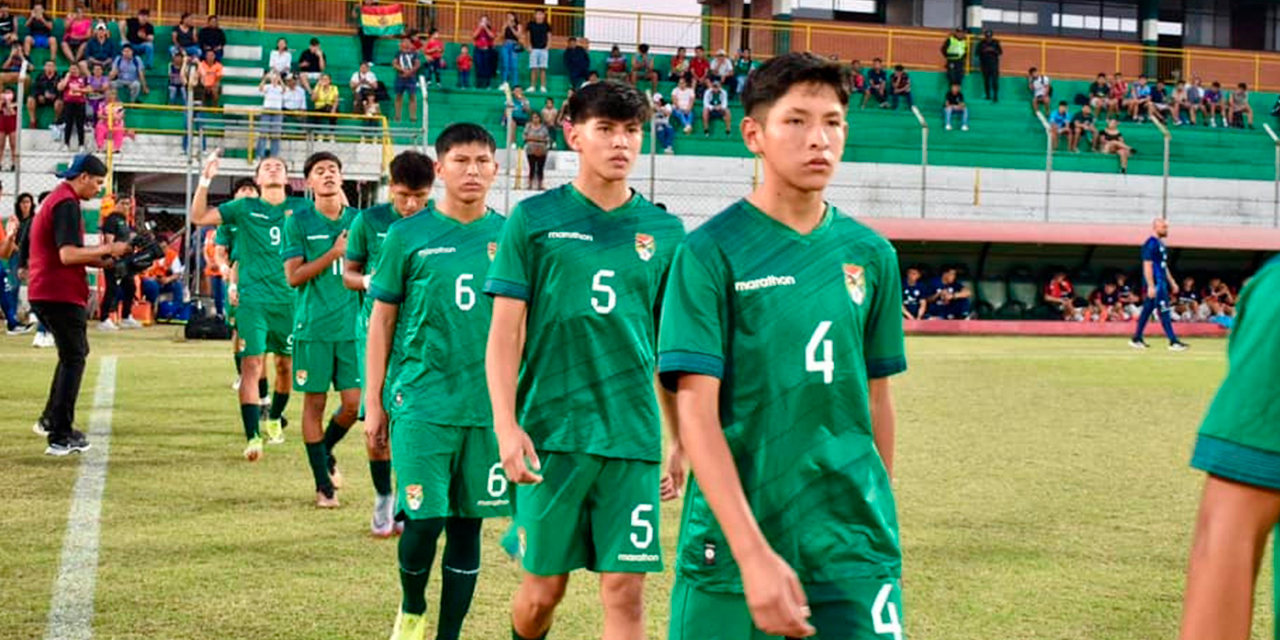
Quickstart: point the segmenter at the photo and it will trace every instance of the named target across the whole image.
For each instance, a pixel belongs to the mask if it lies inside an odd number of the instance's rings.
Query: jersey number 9
[[[269,232],[271,244],[273,246],[280,246],[282,237],[281,234],[281,230],[279,226],[274,226],[270,228]]]

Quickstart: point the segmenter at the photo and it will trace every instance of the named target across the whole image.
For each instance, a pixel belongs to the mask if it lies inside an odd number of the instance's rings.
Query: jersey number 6
[[[466,284],[474,280],[474,275],[465,273],[458,276],[455,282],[455,303],[460,310],[467,311],[471,310],[475,306],[476,300],[475,290]]]

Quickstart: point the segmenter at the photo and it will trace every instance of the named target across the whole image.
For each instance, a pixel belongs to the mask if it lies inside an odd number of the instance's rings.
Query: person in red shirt
[[[444,44],[437,29],[433,28],[429,31],[429,36],[423,48],[423,53],[426,59],[425,74],[427,82],[433,81],[438,89],[441,85],[441,75],[445,66],[444,57]]]
[[[695,56],[689,63],[689,70],[694,88],[698,93],[710,88],[709,82],[710,62],[703,47],[699,46],[695,48]]]
[[[1055,273],[1052,279],[1046,287],[1043,301],[1061,312],[1063,320],[1075,320],[1080,318],[1081,314],[1075,303],[1074,289],[1065,272],[1060,271]]]
[[[455,61],[455,67],[458,73],[457,84],[458,88],[470,88],[470,79],[473,60],[467,45],[460,46],[460,52]]]
[[[63,149],[68,151],[73,131],[77,136],[79,149],[83,150],[85,142],[85,135],[87,95],[90,91],[87,80],[80,72],[80,66],[73,64],[68,69],[67,73],[58,84],[58,90],[62,93],[64,130],[63,138],[64,142]]]

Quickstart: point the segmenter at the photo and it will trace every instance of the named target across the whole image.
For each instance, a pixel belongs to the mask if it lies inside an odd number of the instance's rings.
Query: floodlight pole
[[[1053,166],[1054,146],[1054,135],[1052,127],[1042,112],[1036,108],[1035,113],[1045,132],[1046,138],[1046,156],[1045,179],[1044,210],[1044,219],[1047,223],[1050,213],[1051,190]]]
[[[1170,168],[1171,135],[1167,127],[1156,118],[1152,118],[1151,123],[1161,132],[1163,139],[1163,163],[1162,170],[1163,174],[1162,191],[1161,218],[1167,220],[1168,216],[1169,190]]]
[[[921,201],[920,210],[920,216],[922,219],[926,217],[927,209],[927,179],[928,157],[928,140],[929,126],[926,120],[917,106],[912,105],[911,109],[921,129],[921,182],[920,197]]]
[[[428,101],[428,84],[424,76],[419,76],[419,88],[422,106],[421,121],[421,130],[422,140],[420,146],[421,150],[425,155],[429,142],[429,137],[428,120],[429,116]]]

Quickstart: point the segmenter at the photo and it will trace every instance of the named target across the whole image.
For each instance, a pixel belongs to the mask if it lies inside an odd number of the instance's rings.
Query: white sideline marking
[[[99,551],[100,515],[108,461],[116,376],[116,356],[106,356],[101,359],[90,423],[91,449],[82,453],[78,476],[74,488],[58,573],[54,584],[45,639],[50,640],[87,640],[93,637],[94,595]]]

